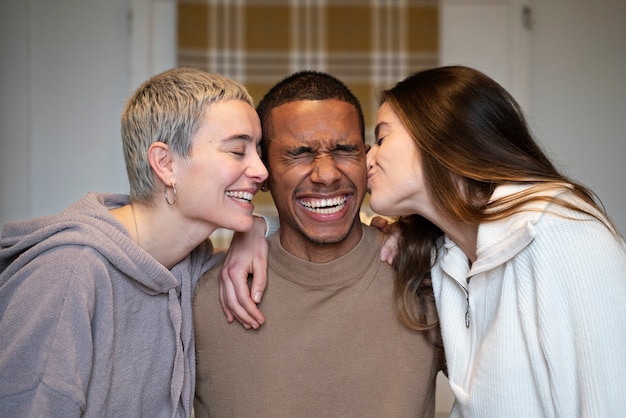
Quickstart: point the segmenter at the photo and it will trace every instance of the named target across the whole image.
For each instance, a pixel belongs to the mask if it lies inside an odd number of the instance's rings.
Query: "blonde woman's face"
[[[371,195],[370,200],[370,206],[378,214],[391,216],[399,216],[420,213],[420,207],[425,204],[428,199],[425,189],[420,156],[414,141],[409,133],[389,104],[383,103],[378,111],[376,122],[376,143],[367,154],[368,174],[368,189]]]
[[[260,121],[254,108],[244,101],[232,100],[210,105],[206,111],[204,120],[192,140],[191,154],[189,160],[177,165],[177,184],[178,194],[176,206],[180,205],[184,217],[193,223],[208,225],[211,230],[219,227],[238,231],[247,231],[252,227],[253,219],[252,213],[254,208],[251,199],[260,188],[261,183],[267,178],[268,173],[260,158],[259,147],[261,135]]]

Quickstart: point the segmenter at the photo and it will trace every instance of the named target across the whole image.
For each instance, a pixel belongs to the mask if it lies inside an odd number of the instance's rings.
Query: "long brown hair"
[[[531,200],[542,199],[594,217],[616,232],[595,196],[590,190],[561,174],[533,139],[520,107],[510,94],[496,82],[477,70],[460,66],[435,68],[415,73],[382,93],[380,102],[389,104],[412,136],[420,153],[426,186],[438,210],[451,219],[464,223],[477,223],[504,218],[518,211]],[[432,329],[438,325],[424,308],[433,297],[430,285],[430,268],[436,257],[437,242],[444,233],[429,221],[416,214],[399,219],[402,233],[400,254],[395,262],[398,273],[396,295],[402,320],[415,329]],[[499,184],[531,184],[529,189],[511,196],[490,202],[491,195]],[[583,202],[579,205],[558,197],[537,197],[537,192],[555,188],[567,188]]]

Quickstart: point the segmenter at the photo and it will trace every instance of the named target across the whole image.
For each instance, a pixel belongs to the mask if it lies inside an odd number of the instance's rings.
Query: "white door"
[[[532,21],[532,12],[529,1],[513,0],[441,0],[440,9],[440,65],[466,65],[482,71],[494,79],[510,92],[527,112],[529,104],[529,83],[530,55],[529,50]]]

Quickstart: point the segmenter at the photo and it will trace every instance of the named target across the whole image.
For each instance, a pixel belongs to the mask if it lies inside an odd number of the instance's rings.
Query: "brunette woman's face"
[[[387,103],[383,103],[378,110],[375,132],[376,142],[367,154],[368,176],[367,186],[370,193],[370,206],[378,214],[390,216],[399,216],[420,213],[420,209],[428,199],[423,177],[421,159],[415,142],[391,106]]]

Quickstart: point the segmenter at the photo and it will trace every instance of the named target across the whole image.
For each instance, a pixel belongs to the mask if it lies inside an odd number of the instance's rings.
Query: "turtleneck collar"
[[[379,256],[382,234],[374,228],[363,225],[363,236],[357,245],[346,254],[330,262],[324,263],[314,263],[297,257],[287,252],[280,243],[280,233],[275,233],[269,239],[269,255],[268,268],[272,269],[280,276],[296,284],[313,288],[341,287],[361,278],[367,270],[371,268],[373,263],[380,263]],[[371,245],[375,241],[378,245]],[[346,271],[351,272],[346,275]]]

